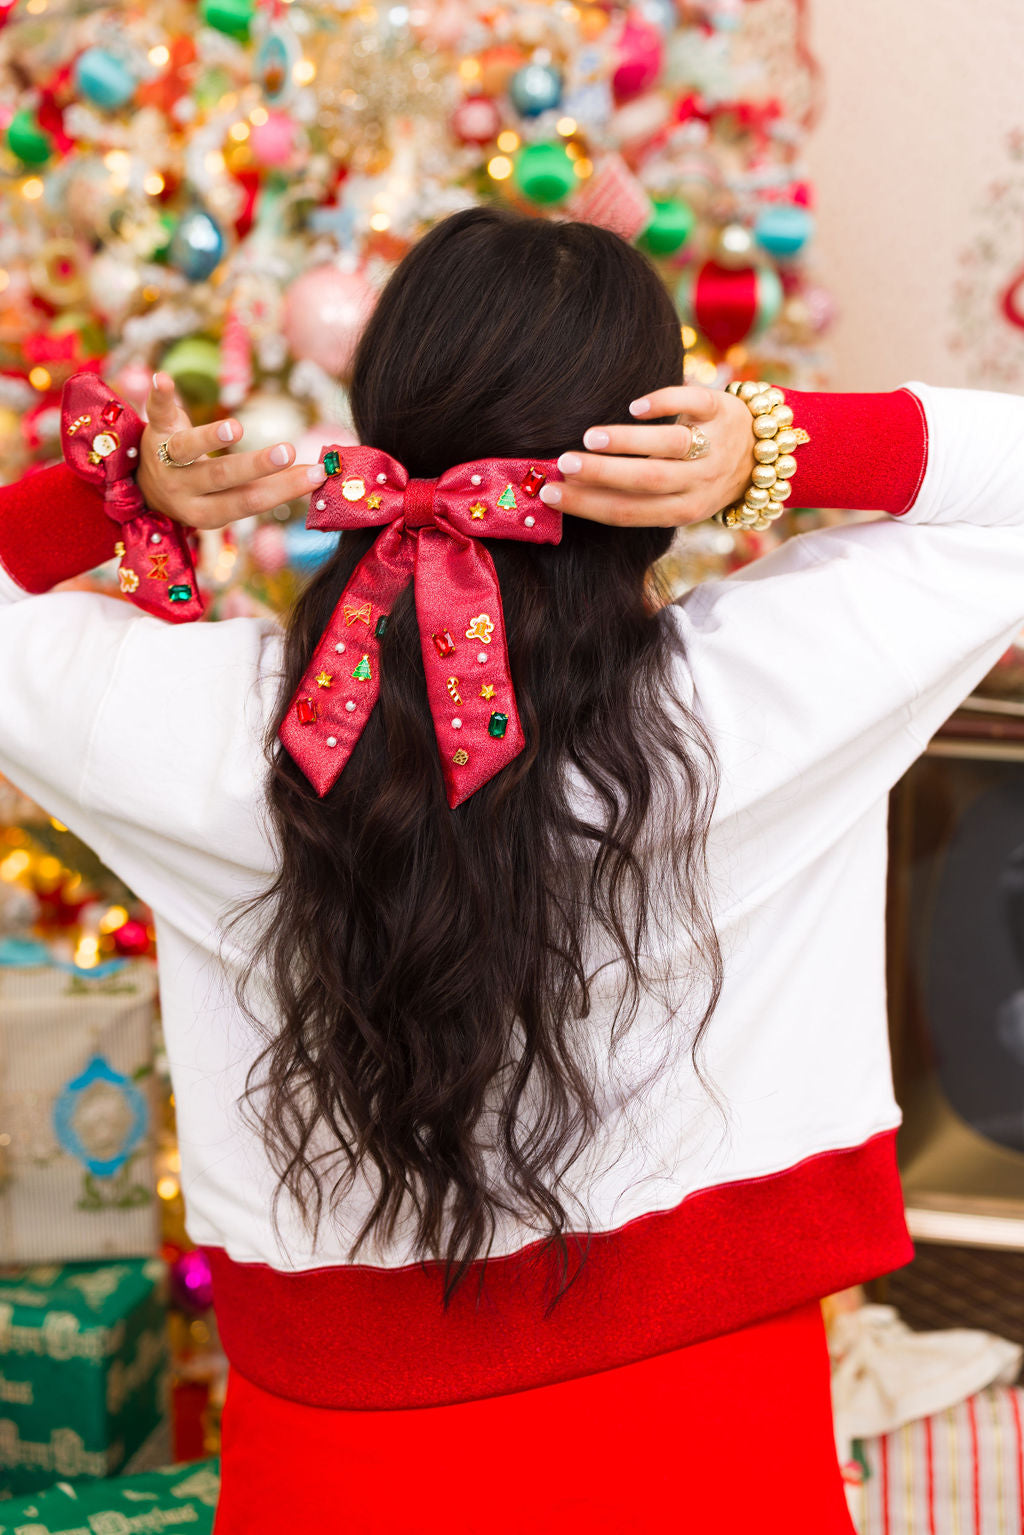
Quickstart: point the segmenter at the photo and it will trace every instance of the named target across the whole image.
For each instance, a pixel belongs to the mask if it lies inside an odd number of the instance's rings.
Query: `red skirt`
[[[589,1535],[644,1535],[664,1531],[705,1531],[720,1535],[853,1535],[833,1438],[828,1354],[820,1306],[814,1301],[767,1322],[637,1363],[534,1389],[464,1403],[406,1410],[358,1411],[305,1407],[258,1389],[232,1370],[222,1423],[222,1488],[214,1535],[275,1535],[295,1531],[344,1535],[563,1535],[571,1518]]]

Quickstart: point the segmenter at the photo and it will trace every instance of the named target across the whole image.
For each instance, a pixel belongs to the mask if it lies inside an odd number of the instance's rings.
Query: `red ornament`
[[[146,925],[136,920],[128,920],[111,935],[117,954],[126,957],[139,957],[146,954],[150,947],[150,937]]]
[[[526,495],[535,497],[546,480],[546,476],[536,467],[531,467],[530,471],[521,484],[521,488]]]
[[[451,130],[456,138],[463,143],[482,145],[490,143],[496,138],[501,126],[501,116],[495,103],[487,96],[480,95],[467,98],[455,108],[450,121]]]
[[[444,657],[454,652],[456,647],[449,631],[445,630],[431,635],[432,639],[439,656]]]
[[[316,705],[308,698],[302,698],[296,701],[296,713],[300,724],[306,725],[314,723],[317,718]]]

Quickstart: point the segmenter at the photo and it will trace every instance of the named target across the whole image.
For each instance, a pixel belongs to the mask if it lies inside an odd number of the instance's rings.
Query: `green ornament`
[[[520,192],[531,201],[542,204],[551,204],[559,202],[569,195],[576,183],[573,163],[562,144],[538,143],[524,146],[519,150],[514,163],[513,180]]]
[[[254,0],[202,0],[200,8],[201,18],[205,24],[241,41],[248,41],[255,8]]]
[[[506,510],[512,510],[516,509],[516,503],[513,488],[509,483],[497,501],[498,506]]]
[[[214,405],[219,399],[220,350],[216,341],[208,337],[197,335],[182,338],[174,343],[163,356],[160,363],[161,370],[169,373],[187,403],[198,405]]]
[[[352,677],[357,680],[371,680],[372,674],[368,656],[367,654],[363,654],[352,674]]]
[[[696,215],[688,203],[678,199],[654,200],[654,216],[640,238],[640,245],[655,257],[665,257],[674,253],[684,245],[692,233],[696,223]]]
[[[8,147],[23,164],[36,166],[44,164],[53,153],[53,142],[49,135],[42,129],[33,113],[25,108],[14,114],[8,126],[6,138]]]
[[[386,631],[390,615],[383,615],[378,618],[375,626],[374,633],[378,640],[382,638]]]
[[[341,458],[339,452],[332,450],[326,453],[322,464],[327,475],[332,476],[337,475],[341,469]]]
[[[186,584],[175,584],[168,587],[168,595],[169,599],[172,603],[189,601],[192,596],[192,589],[190,585]]]
[[[488,728],[489,735],[497,739],[503,738],[506,732],[508,724],[508,716],[500,712],[493,712],[490,717]]]

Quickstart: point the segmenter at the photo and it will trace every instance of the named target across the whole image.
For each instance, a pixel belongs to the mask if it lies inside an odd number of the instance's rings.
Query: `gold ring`
[[[692,460],[701,458],[707,455],[711,449],[711,442],[699,427],[691,428],[692,441],[690,449],[684,457],[685,460]]]
[[[171,456],[168,446],[170,439],[166,439],[157,446],[157,456],[160,462],[170,466],[182,468],[191,466],[196,460],[191,460],[184,463],[178,461]]]

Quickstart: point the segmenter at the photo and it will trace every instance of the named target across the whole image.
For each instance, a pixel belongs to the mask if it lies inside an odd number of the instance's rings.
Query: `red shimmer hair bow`
[[[121,557],[118,574],[121,591],[147,612],[172,622],[187,622],[200,618],[204,613],[185,527],[147,508],[135,480],[144,421],[96,375],[81,372],[68,379],[62,394],[61,446],[66,464],[82,479],[103,488],[105,513],[118,525],[119,538],[114,550]]]
[[[386,525],[374,545],[355,569],[304,674],[279,733],[281,742],[321,796],[332,787],[348,760],[376,702],[379,690],[379,648],[395,598],[413,580],[427,690],[450,807],[460,804],[515,758],[525,744],[511,682],[501,599],[493,561],[479,538],[497,538],[555,544],[561,540],[561,514],[537,498],[543,482],[562,478],[553,461],[491,459],[454,466],[436,480],[412,479],[396,460],[373,448],[332,448],[321,453],[329,478],[313,493],[307,527],[326,531]]]

